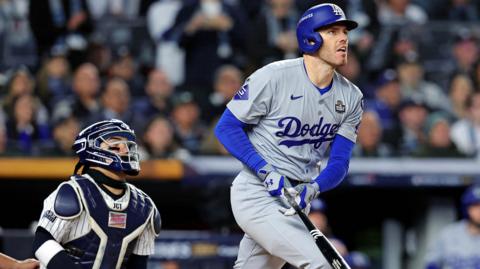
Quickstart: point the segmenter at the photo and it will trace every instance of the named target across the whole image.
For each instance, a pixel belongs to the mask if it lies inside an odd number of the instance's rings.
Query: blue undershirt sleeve
[[[324,192],[334,188],[344,179],[348,171],[349,167],[349,163],[350,159],[355,143],[348,139],[338,134],[337,134],[333,140],[328,163],[326,168],[322,170],[318,177],[314,180],[319,186],[320,191]]]
[[[249,139],[245,131],[248,126],[249,125],[236,118],[234,114],[227,108],[222,115],[215,128],[215,134],[218,139],[229,152],[253,171],[258,174],[258,170],[267,164],[267,163],[256,151]]]

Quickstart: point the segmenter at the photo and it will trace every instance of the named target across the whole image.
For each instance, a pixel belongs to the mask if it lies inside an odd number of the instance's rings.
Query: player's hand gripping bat
[[[323,233],[316,228],[309,219],[296,202],[294,197],[285,189],[284,194],[288,202],[300,217],[302,221],[305,225],[314,239],[318,247],[331,266],[335,269],[351,269],[349,265],[345,261],[335,248],[333,246],[329,240],[325,237]]]

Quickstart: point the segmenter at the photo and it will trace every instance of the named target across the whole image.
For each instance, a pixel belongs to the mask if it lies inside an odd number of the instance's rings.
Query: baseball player
[[[476,269],[480,268],[480,183],[469,187],[465,190],[461,198],[462,211],[465,219],[450,224],[442,229],[437,237],[431,243],[427,251],[425,259],[426,264],[424,268],[429,269]]]
[[[290,216],[294,212],[282,198],[282,190],[286,187],[296,195],[300,205],[303,209],[321,192],[327,191],[337,186],[347,174],[351,154],[357,136],[356,132],[362,116],[362,94],[357,87],[334,70],[338,67],[347,63],[348,31],[357,27],[357,23],[347,19],[341,8],[333,4],[320,4],[309,9],[303,14],[297,25],[297,40],[304,57],[275,62],[261,68],[252,74],[230,102],[215,129],[216,136],[229,152],[243,163],[245,167],[234,180],[231,190],[231,204],[235,219],[245,233],[234,268],[255,269],[279,268],[286,262],[300,268],[330,268],[298,216]],[[319,173],[317,164],[329,152],[329,164]]]
[[[150,197],[134,186],[125,182],[126,175],[137,175],[140,169],[134,131],[126,124],[119,120],[114,119],[98,122],[87,127],[79,133],[72,147],[80,159],[69,181],[60,184],[58,188],[46,198],[34,239],[34,252],[41,265],[50,269],[71,268],[92,269],[147,268],[147,259],[154,251],[154,241],[160,232],[161,222],[159,213]],[[82,167],[82,175],[76,174]]]
[[[37,260],[33,259],[29,259],[21,261],[15,259],[2,253],[0,253],[0,269],[35,269],[39,268],[39,264]]]

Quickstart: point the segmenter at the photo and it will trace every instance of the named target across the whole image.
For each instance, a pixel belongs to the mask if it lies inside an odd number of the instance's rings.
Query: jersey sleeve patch
[[[59,187],[55,200],[54,205],[54,211],[57,216],[61,218],[68,219],[74,218],[80,214],[82,210],[82,207],[78,195],[74,189],[70,184],[64,184]]]
[[[233,99],[236,100],[248,100],[249,96],[249,89],[248,82],[247,82],[240,88],[242,89],[238,90]]]

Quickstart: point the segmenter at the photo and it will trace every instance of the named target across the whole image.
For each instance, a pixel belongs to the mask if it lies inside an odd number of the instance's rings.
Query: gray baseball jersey
[[[62,244],[66,243],[83,236],[89,233],[92,228],[86,210],[82,210],[78,216],[70,218],[63,218],[55,216],[54,204],[58,189],[58,188],[48,196],[44,201],[44,205],[38,225],[49,231],[56,241]],[[154,243],[156,236],[150,222],[139,236],[132,253],[139,255],[150,255],[154,253]],[[113,210],[114,208],[123,210],[129,203],[131,188],[137,188],[130,184],[127,184],[128,186],[127,190],[123,196],[116,200],[115,200],[99,188],[101,194],[107,205]],[[77,188],[74,178],[63,184],[69,184],[76,188]],[[87,174],[82,175],[93,182],[95,181]]]
[[[356,142],[356,131],[361,119],[362,111],[362,93],[356,86],[339,74],[335,73],[331,89],[322,95],[308,77],[303,62],[303,58],[274,62],[258,70],[248,78],[242,88],[232,100],[227,105],[230,110],[241,122],[256,125],[248,134],[249,139],[261,156],[281,173],[291,178],[305,181],[309,181],[318,175],[317,164],[324,157],[336,133]]]
[[[477,235],[473,235],[469,233],[466,220],[462,220],[462,221],[451,224],[443,229],[438,237],[429,247],[426,257],[427,264],[436,264],[438,268],[459,269],[475,269],[480,268],[480,237]]]
[[[246,134],[258,153],[281,173],[293,179],[309,181],[318,175],[317,163],[326,155],[335,134],[339,134],[354,142],[356,138],[356,131],[361,119],[362,111],[362,94],[358,88],[339,74],[335,72],[330,90],[322,95],[308,77],[303,62],[303,58],[274,62],[258,70],[248,78],[240,90],[227,106],[232,113],[242,122],[254,125]],[[231,190],[231,203],[234,216],[245,235],[241,242],[238,257],[234,268],[252,268],[277,269],[287,262],[299,268],[331,268],[321,253],[304,225],[298,216],[286,216],[279,213],[279,209],[289,207],[281,197],[274,197],[269,195],[260,179],[251,171],[245,167],[234,180]]]

